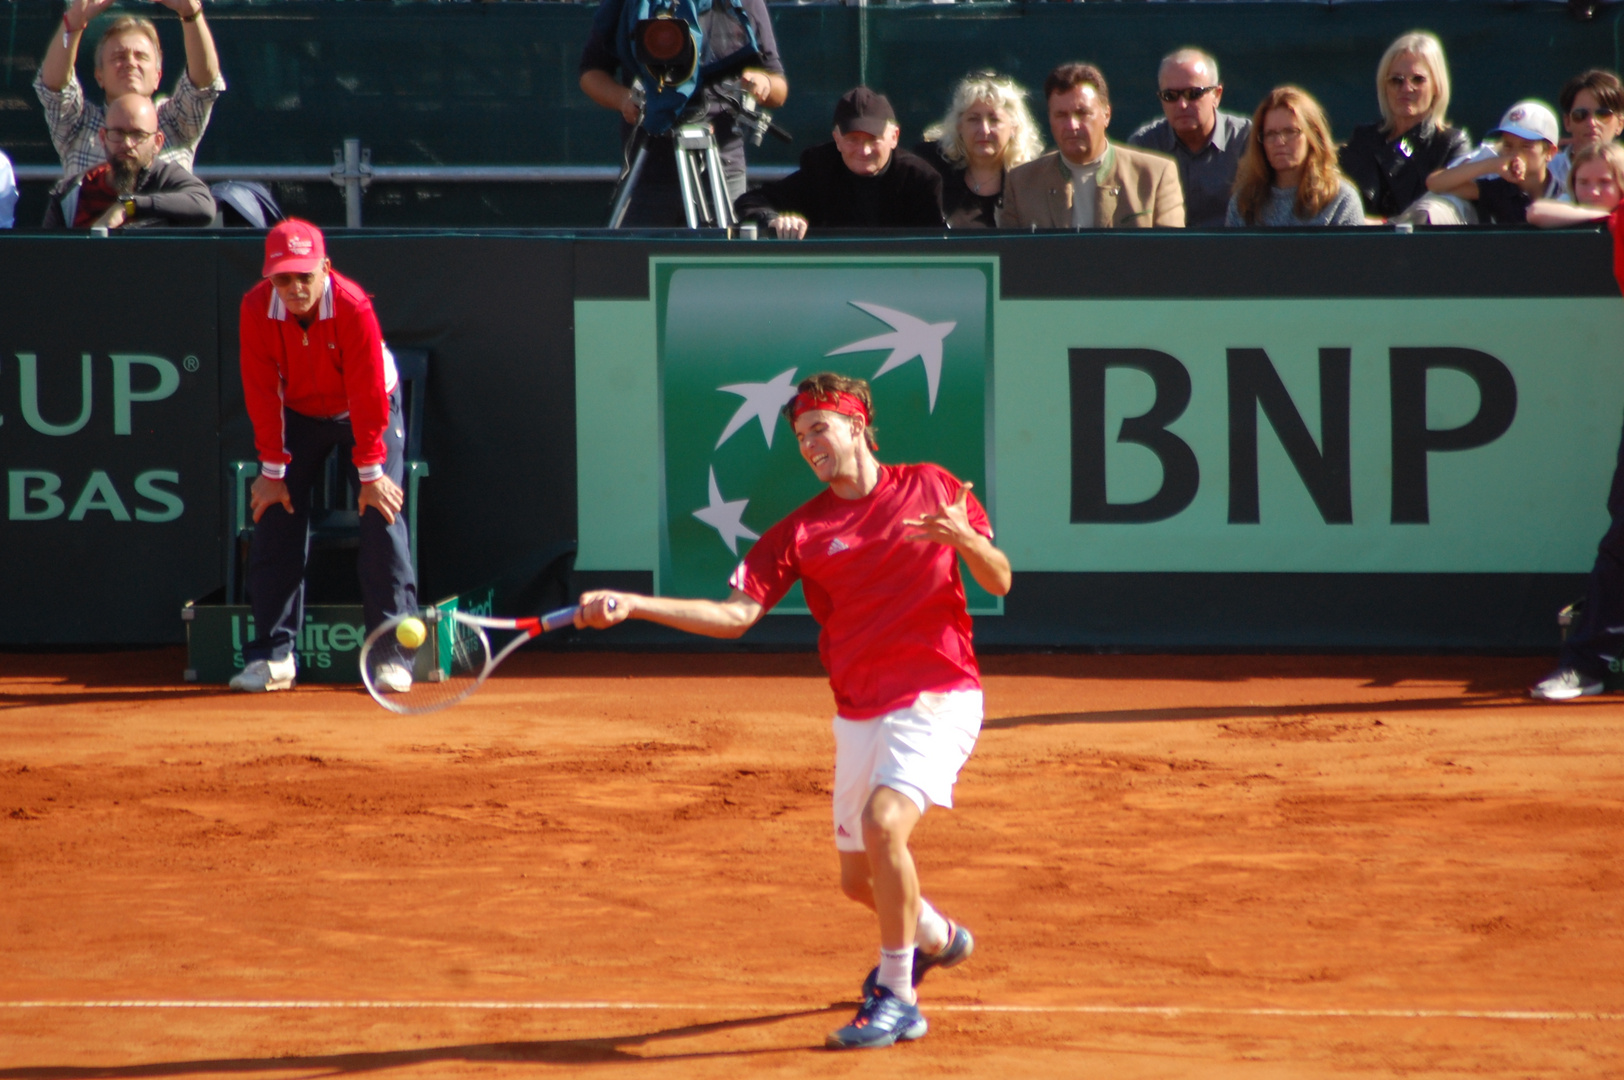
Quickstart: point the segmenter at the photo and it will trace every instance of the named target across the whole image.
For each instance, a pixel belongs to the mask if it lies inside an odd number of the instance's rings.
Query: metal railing
[[[334,149],[334,164],[329,168],[313,165],[200,165],[192,171],[204,181],[245,180],[272,183],[330,182],[344,191],[347,228],[362,227],[362,194],[374,183],[615,183],[621,171],[617,165],[436,166],[432,165],[372,166],[369,151],[358,139],[346,139],[341,147]],[[54,181],[62,176],[60,168],[42,165],[15,165],[14,171],[19,181]],[[788,166],[763,166],[749,169],[753,180],[778,180],[794,170]]]

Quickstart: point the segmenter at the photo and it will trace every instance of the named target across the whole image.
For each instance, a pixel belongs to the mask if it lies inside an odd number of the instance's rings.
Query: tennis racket
[[[572,625],[579,607],[567,607],[540,616],[513,619],[488,617],[432,608],[417,616],[408,613],[391,618],[369,633],[359,656],[360,671],[368,692],[382,707],[399,714],[424,714],[447,708],[470,696],[513,651],[538,635]],[[425,642],[415,650],[402,645],[397,632],[401,624],[410,618],[420,618],[428,632]],[[516,636],[493,654],[487,630],[518,631]],[[412,674],[408,688],[399,676],[402,669]],[[612,611],[616,603],[612,599],[607,604]]]

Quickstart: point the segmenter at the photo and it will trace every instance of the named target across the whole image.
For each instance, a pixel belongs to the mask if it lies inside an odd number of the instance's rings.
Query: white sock
[[[912,1004],[916,999],[912,983],[913,946],[909,946],[901,950],[893,951],[882,948],[880,952],[881,958],[877,983],[891,990],[897,998]]]
[[[923,952],[930,954],[938,952],[949,943],[949,924],[932,906],[927,900],[921,897],[919,914],[916,931],[916,943]]]

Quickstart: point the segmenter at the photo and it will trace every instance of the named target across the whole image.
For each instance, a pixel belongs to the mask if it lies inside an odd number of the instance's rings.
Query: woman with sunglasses
[[[1441,44],[1433,34],[1413,31],[1396,39],[1382,56],[1377,75],[1378,102],[1383,121],[1356,127],[1338,155],[1342,171],[1357,188],[1367,212],[1386,220],[1399,214],[1428,193],[1426,176],[1471,151],[1470,140],[1462,130],[1449,126],[1445,117],[1450,98],[1450,80]]]
[[[1323,109],[1308,93],[1295,86],[1280,86],[1267,95],[1254,114],[1246,151],[1239,166],[1226,220],[1228,226],[1356,226],[1365,224],[1359,195],[1339,171]]]
[[[995,228],[995,215],[1003,200],[1003,183],[1006,172],[1042,154],[1042,141],[1026,103],[1026,91],[1011,79],[986,70],[965,77],[955,86],[947,116],[925,131],[925,141],[913,150],[942,174],[942,211],[950,229]]]
[[[1548,168],[1554,186],[1565,187],[1575,155],[1588,147],[1612,143],[1624,129],[1624,87],[1615,73],[1601,69],[1591,69],[1569,80],[1562,90],[1559,100],[1564,125],[1570,137],[1570,143],[1550,161]]]

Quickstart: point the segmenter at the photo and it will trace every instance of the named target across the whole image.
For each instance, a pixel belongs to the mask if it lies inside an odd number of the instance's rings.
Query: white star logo
[[[759,535],[742,524],[742,515],[748,504],[748,499],[724,501],[720,492],[713,465],[709,473],[709,505],[693,512],[693,516],[716,530],[734,555],[738,555],[737,546],[740,537],[752,540],[758,539]]]
[[[956,321],[929,323],[908,314],[875,304],[851,300],[852,305],[892,326],[892,332],[871,337],[830,351],[826,356],[884,349],[892,349],[889,356],[872,378],[876,378],[918,357],[925,368],[930,412],[934,412],[943,356],[943,340],[956,326]]]
[[[735,433],[753,419],[759,420],[767,447],[771,448],[777,420],[782,407],[797,394],[793,380],[798,369],[792,367],[765,383],[743,383],[721,386],[717,390],[738,395],[746,399],[733,416],[716,443],[717,450]]]

